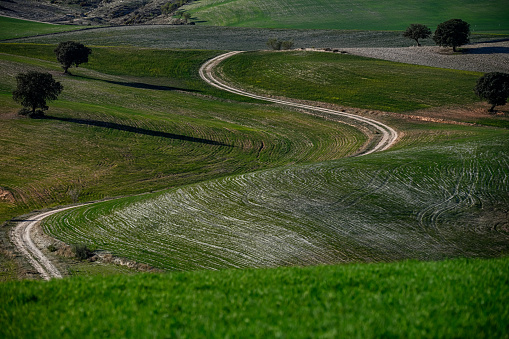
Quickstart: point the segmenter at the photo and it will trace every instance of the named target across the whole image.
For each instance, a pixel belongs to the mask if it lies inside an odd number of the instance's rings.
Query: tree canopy
[[[447,47],[453,47],[453,51],[456,51],[456,47],[466,44],[470,42],[469,38],[470,34],[470,24],[460,19],[452,19],[439,24],[434,34],[433,38],[436,44],[440,46]]]
[[[31,109],[31,111],[24,111],[31,117],[36,116],[40,111],[40,115],[42,115],[44,110],[49,109],[45,101],[56,100],[63,89],[63,86],[58,82],[54,80],[51,74],[32,71],[25,73],[21,73],[16,76],[17,83],[17,87],[13,92],[13,99],[27,109]],[[36,112],[37,108],[41,110]]]
[[[54,51],[56,55],[58,61],[61,63],[65,73],[69,73],[68,70],[71,66],[75,65],[77,68],[80,64],[88,62],[88,58],[91,53],[91,49],[87,47],[80,43],[72,41],[67,41],[65,42],[61,42],[58,46]]]
[[[489,111],[493,113],[495,106],[501,105],[505,105],[509,96],[509,74],[498,72],[492,72],[490,73],[486,73],[485,75],[478,79],[474,90],[477,96],[478,96],[482,99],[486,100],[492,105]]]
[[[416,41],[418,47],[422,45],[419,43],[419,39],[425,39],[430,37],[432,32],[431,31],[428,27],[422,24],[411,24],[406,30],[403,34],[404,37],[412,39]]]

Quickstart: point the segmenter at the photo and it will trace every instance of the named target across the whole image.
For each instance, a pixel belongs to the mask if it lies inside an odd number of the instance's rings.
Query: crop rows
[[[426,260],[460,256],[495,256],[508,249],[507,220],[497,218],[497,208],[508,204],[509,173],[506,135],[472,142],[387,152],[361,159],[348,159],[303,166],[293,166],[206,182],[150,196],[131,198],[63,213],[48,220],[44,227],[48,233],[68,243],[82,242],[165,269],[180,270],[327,264],[356,261],[390,261],[408,258]]]

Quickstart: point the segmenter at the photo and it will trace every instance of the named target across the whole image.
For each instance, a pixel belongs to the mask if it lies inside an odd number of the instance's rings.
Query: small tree
[[[49,109],[45,101],[56,100],[63,88],[63,87],[60,83],[54,80],[51,74],[32,71],[27,73],[21,73],[16,76],[17,83],[17,87],[13,92],[13,99],[21,104],[24,108],[20,113],[33,117],[44,114],[43,111]],[[36,109],[40,109],[40,111],[36,113]]]
[[[182,15],[183,19],[184,17],[184,22],[187,23],[188,23],[188,22],[191,18],[191,14],[187,12],[184,12]]]
[[[176,3],[168,2],[162,6],[161,9],[161,10],[164,15],[168,15],[170,14],[178,8],[178,6]]]
[[[286,41],[282,41],[281,49],[282,48],[284,50],[289,50],[293,48],[294,44],[293,40],[288,40]]]
[[[87,47],[80,43],[72,41],[68,41],[64,42],[61,42],[58,46],[54,51],[56,55],[58,61],[62,64],[62,68],[64,69],[64,73],[69,74],[68,69],[74,64],[77,68],[80,64],[88,62],[88,58],[91,53],[91,49]]]
[[[496,105],[505,105],[509,96],[509,74],[498,72],[492,72],[490,73],[486,73],[485,75],[478,79],[476,85],[474,89],[475,94],[481,98],[488,101],[492,105],[488,112],[493,112]]]
[[[267,46],[268,46],[274,50],[280,50],[282,46],[282,41],[280,41],[276,38],[272,38],[267,41]]]
[[[419,44],[419,39],[426,39],[430,37],[432,32],[431,31],[428,27],[422,24],[411,24],[406,30],[403,34],[404,37],[415,40],[417,44],[417,46],[421,46],[420,42]]]
[[[449,47],[453,47],[453,51],[456,52],[456,47],[466,44],[470,42],[469,38],[470,34],[470,25],[466,22],[460,19],[452,19],[438,25],[437,29],[434,34],[433,38],[436,44],[440,46]]]

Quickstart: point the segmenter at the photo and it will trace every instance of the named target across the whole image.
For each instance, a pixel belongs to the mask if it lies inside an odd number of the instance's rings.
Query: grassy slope
[[[464,1],[460,0],[426,1],[410,0],[392,0],[388,1],[362,0],[351,1],[339,0],[283,0],[275,2],[268,0],[200,0],[183,7],[190,12],[196,22],[208,25],[285,28],[324,29],[396,30],[404,30],[409,24],[418,22],[433,27],[444,21],[453,18],[460,18],[472,24],[473,31],[509,31],[509,24],[506,19],[509,15],[509,7],[505,0]]]
[[[205,87],[198,79],[197,69],[202,62],[219,52],[176,51],[94,48],[95,59],[118,60],[114,69],[109,63],[90,61],[89,67],[118,75],[107,74],[82,68],[73,71],[77,76],[63,77],[57,63],[43,60],[50,58],[54,46],[32,46],[0,45],[4,52],[39,56],[39,58],[30,58],[7,54],[0,55],[0,96],[2,139],[0,146],[2,160],[1,185],[14,193],[17,204],[0,203],[0,213],[3,220],[26,211],[51,205],[70,203],[76,192],[81,201],[104,197],[145,192],[228,175],[299,162],[307,162],[341,157],[354,151],[366,139],[361,133],[352,128],[271,106],[248,103],[225,102],[225,98],[213,98],[215,91],[207,92],[200,90]],[[36,120],[16,118],[15,113],[20,107],[12,101],[11,91],[15,86],[15,74],[28,69],[50,70],[65,87],[59,100],[50,104],[50,119]],[[119,59],[126,67],[118,69]]]
[[[201,183],[154,195],[112,201],[65,212],[50,218],[44,225],[46,232],[68,243],[83,243],[165,269],[176,270],[212,269],[238,267],[270,267],[290,265],[330,264],[355,261],[392,261],[407,258],[424,260],[463,256],[499,256],[509,253],[509,240],[505,210],[508,205],[509,156],[507,152],[509,131],[501,129],[455,127],[446,129],[448,136],[441,135],[425,140],[413,140],[413,145],[380,154],[303,166],[293,166]]]
[[[230,270],[218,272],[206,271],[168,274],[100,277],[85,277],[43,282],[25,281],[0,285],[0,323],[0,335],[4,338],[72,338],[123,337],[130,338],[163,337],[201,337],[214,338],[237,337],[288,337],[292,338],[329,337],[367,338],[392,337],[433,338],[468,337],[501,338],[507,335],[509,284],[507,270],[509,259],[491,260],[458,260],[438,262],[402,262],[394,264],[330,266],[306,268],[284,268],[269,270]]]
[[[43,23],[34,22],[23,20],[5,17],[0,16],[0,40],[12,39],[17,38],[61,32],[76,30],[82,29],[82,27],[76,26],[59,25],[55,25]]]
[[[258,52],[245,53],[228,59],[222,65],[222,70],[229,81],[233,82],[252,91],[261,91],[274,95],[325,102],[347,106],[395,112],[410,111],[425,108],[447,105],[469,104],[478,101],[472,89],[482,73],[439,69],[372,59],[348,55],[315,52],[315,53],[297,51],[284,53]]]

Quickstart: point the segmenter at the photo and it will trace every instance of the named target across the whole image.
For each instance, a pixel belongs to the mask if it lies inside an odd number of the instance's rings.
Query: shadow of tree
[[[508,54],[509,52],[509,47],[494,46],[492,47],[486,47],[470,48],[466,48],[466,53],[469,54],[478,54],[482,55],[491,54]]]
[[[100,81],[112,84],[129,87],[141,89],[157,90],[162,91],[175,91],[196,92],[200,92],[202,91],[192,89],[175,87],[162,85],[157,85],[139,82],[126,82],[109,80],[101,79],[81,75],[76,77],[86,79]]]
[[[169,139],[178,140],[211,145],[233,147],[233,146],[223,143],[212,140],[181,135],[159,131],[155,131],[116,123],[82,119],[66,118],[50,116],[45,116],[44,119],[48,119],[61,121],[91,126],[107,128],[112,129],[134,133],[144,135],[167,138]]]

